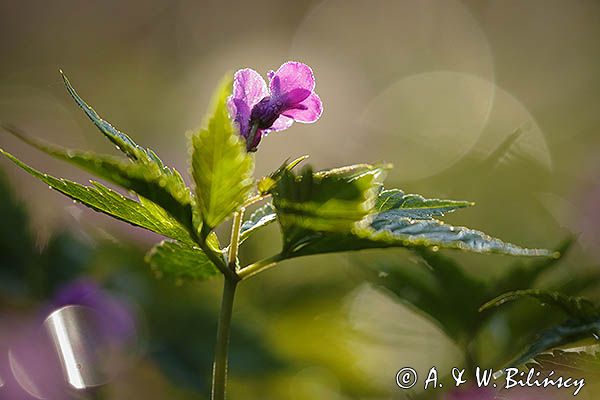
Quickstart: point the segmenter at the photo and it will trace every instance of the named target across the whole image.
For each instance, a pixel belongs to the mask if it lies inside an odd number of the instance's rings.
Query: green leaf
[[[202,250],[196,247],[170,241],[163,241],[147,253],[146,260],[158,277],[165,277],[173,280],[178,283],[184,280],[205,280],[214,277],[220,273]]]
[[[593,303],[586,299],[579,297],[568,296],[558,292],[554,292],[546,290],[534,289],[512,291],[504,294],[489,301],[480,308],[484,310],[499,306],[512,301],[524,298],[532,298],[543,304],[551,305],[561,309],[568,315],[573,318],[588,319],[600,317],[600,311]]]
[[[177,170],[167,167],[153,151],[139,146],[127,135],[114,128],[111,124],[104,120],[79,96],[66,77],[61,71],[67,89],[75,101],[103,134],[131,159],[131,163],[124,162],[114,157],[70,150],[46,144],[27,137],[13,128],[4,127],[9,131],[35,147],[57,158],[65,160],[137,193],[149,199],[158,204],[170,213],[188,229],[192,229],[191,195],[181,176]]]
[[[422,262],[417,264],[412,262],[395,260],[387,260],[367,268],[370,274],[370,281],[385,288],[396,295],[400,299],[431,319],[453,340],[463,345],[468,344],[477,331],[483,319],[478,310],[481,303],[486,299],[487,291],[487,284],[465,273],[461,267],[452,259],[442,254],[423,248],[417,248],[416,251]]]
[[[550,252],[543,249],[528,249],[493,238],[481,232],[463,227],[457,227],[445,224],[437,220],[417,220],[406,218],[397,218],[394,213],[386,212],[372,216],[370,225],[368,219],[363,222],[349,234],[314,232],[304,232],[305,238],[302,248],[298,249],[293,253],[293,257],[324,253],[380,248],[397,247],[431,247],[435,249],[455,249],[480,253],[493,253],[523,256],[551,256]]]
[[[591,301],[578,297],[571,297],[560,293],[543,290],[531,289],[506,293],[490,301],[482,306],[480,310],[486,310],[521,298],[531,298],[543,304],[551,305],[560,309],[568,316],[567,320],[542,332],[523,354],[509,364],[514,365],[521,365],[542,352],[587,338],[594,337],[597,341],[600,334],[600,310]]]
[[[548,372],[553,371],[559,375],[575,376],[579,378],[584,377],[588,380],[594,379],[596,382],[600,376],[600,352],[572,351],[555,350],[549,353],[545,353],[535,356],[530,366],[541,372]]]
[[[420,195],[416,194],[406,194],[402,191],[398,189],[392,189],[390,190],[383,190],[379,195],[377,201],[376,208],[378,212],[391,212],[399,218],[404,217],[416,219],[429,219],[434,216],[442,216],[446,213],[452,212],[458,209],[475,205],[474,203],[465,201],[446,200],[436,199],[427,199]]]
[[[77,93],[62,70],[60,72],[66,87],[69,93],[75,101],[90,119],[103,134],[123,152],[134,161],[143,162],[152,161],[155,155],[150,151],[144,149],[135,143],[129,136],[115,128],[111,124],[100,117],[93,108],[88,105]]]
[[[370,240],[378,242],[386,242],[392,245],[401,245],[409,247],[418,246],[457,249],[483,253],[496,253],[527,256],[547,256],[551,254],[546,250],[538,249],[527,249],[513,244],[507,243],[479,231],[463,227],[457,227],[449,225],[437,220],[415,220],[407,218],[399,218],[392,212],[384,212],[374,216],[370,226],[371,232],[367,231],[366,235]]]
[[[369,214],[375,204],[376,195],[385,173],[385,166],[358,165],[327,171],[314,173],[310,167],[304,168],[299,176],[288,170],[284,171],[273,193],[273,204],[277,212],[277,217],[282,228],[284,239],[284,254],[291,254],[304,246],[309,238],[320,232],[335,232],[350,233],[363,218]]]
[[[253,157],[246,152],[244,142],[232,123],[228,113],[226,102],[228,97],[231,93],[232,82],[231,77],[227,77],[221,84],[213,99],[213,110],[202,128],[192,136],[192,172],[196,186],[196,206],[208,232],[227,218],[244,203],[250,192],[253,184],[252,176],[254,165]]]
[[[96,182],[92,182],[92,186],[86,186],[64,179],[59,179],[35,170],[22,162],[12,155],[0,149],[0,152],[21,168],[27,172],[63,194],[95,210],[109,215],[121,220],[171,238],[190,244],[194,243],[187,229],[162,208],[141,196],[139,202],[125,197]]]
[[[267,203],[253,212],[249,218],[243,222],[241,227],[240,234],[240,244],[248,238],[252,234],[257,230],[274,222],[278,219],[274,208],[271,203]]]
[[[523,354],[510,363],[510,365],[521,365],[527,362],[539,354],[560,346],[565,346],[571,343],[575,343],[583,339],[590,338],[597,341],[600,336],[600,317],[593,320],[569,320],[544,331],[538,337]]]
[[[268,176],[261,179],[257,184],[257,189],[261,195],[266,195],[271,193],[272,189],[274,189],[277,183],[283,175],[284,171],[290,171],[309,157],[308,155],[304,155],[290,162],[287,160],[275,171]]]

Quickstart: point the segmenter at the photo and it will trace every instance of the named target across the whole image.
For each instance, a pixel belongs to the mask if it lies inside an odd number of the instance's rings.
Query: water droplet
[[[430,249],[434,252],[438,252],[439,250],[439,246],[434,246]]]

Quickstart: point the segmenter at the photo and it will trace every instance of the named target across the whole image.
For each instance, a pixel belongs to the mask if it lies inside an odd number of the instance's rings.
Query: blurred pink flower
[[[443,400],[496,400],[496,391],[489,388],[484,387],[480,388],[475,386],[469,386],[465,387],[461,387],[450,391],[444,395]]]

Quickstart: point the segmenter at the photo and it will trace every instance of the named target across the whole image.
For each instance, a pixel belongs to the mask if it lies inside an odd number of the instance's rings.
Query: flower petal
[[[300,103],[294,108],[286,110],[282,115],[291,118],[297,122],[306,123],[312,123],[318,120],[321,115],[323,110],[322,103],[319,97],[316,93],[312,93],[310,96]]]
[[[228,101],[228,107],[230,115],[237,124],[242,136],[247,137],[249,133],[249,123],[252,107],[265,97],[269,95],[266,84],[263,78],[254,70],[248,68],[237,71],[234,76],[233,88],[233,92]]]
[[[285,106],[285,108],[293,108],[302,102],[310,96],[312,92],[306,89],[294,89],[282,95],[278,98]]]
[[[290,92],[295,89],[304,89],[313,92],[315,85],[315,81],[312,69],[308,65],[298,62],[290,61],[283,64],[272,77],[270,81],[270,88],[272,95],[278,97],[283,94]]]
[[[263,130],[264,133],[267,134],[270,132],[281,131],[287,129],[293,124],[294,120],[291,118],[287,117],[284,115],[280,115],[276,121],[274,122],[270,128]]]
[[[230,95],[227,102],[228,109],[230,116],[237,125],[240,135],[244,137],[247,137],[249,133],[249,122],[251,114],[251,111],[247,104],[241,99],[237,99]]]
[[[232,97],[236,99],[242,100],[248,107],[250,109],[257,103],[269,94],[268,92],[266,83],[259,73],[249,68],[248,68],[237,71],[234,76],[233,91]]]

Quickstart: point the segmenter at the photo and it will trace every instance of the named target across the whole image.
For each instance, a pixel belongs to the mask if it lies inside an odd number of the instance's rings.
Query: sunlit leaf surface
[[[96,182],[92,182],[92,186],[86,186],[64,179],[59,179],[40,172],[25,164],[10,154],[0,149],[0,152],[28,173],[44,182],[51,187],[71,198],[93,209],[134,225],[141,227],[185,243],[193,243],[188,230],[161,207],[147,199],[142,198],[138,201],[128,198]]]
[[[235,210],[241,206],[250,192],[253,183],[252,176],[254,166],[253,157],[247,153],[242,139],[230,120],[227,108],[227,98],[231,93],[231,78],[227,78],[221,84],[213,99],[213,108],[204,125],[199,131],[192,136],[192,172],[196,186],[195,192],[196,205],[204,223],[211,229],[215,227],[231,215]]]
[[[215,276],[220,273],[202,250],[196,247],[186,245],[170,241],[163,241],[152,249],[146,256],[146,260],[151,266],[153,270],[158,277],[165,277],[180,282],[184,280],[204,280]]]

